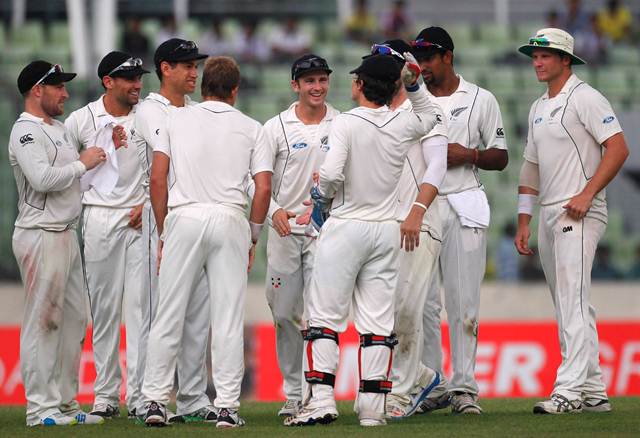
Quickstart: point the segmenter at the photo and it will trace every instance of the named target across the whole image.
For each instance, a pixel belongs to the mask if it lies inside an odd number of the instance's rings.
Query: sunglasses
[[[131,57],[115,68],[108,73],[107,76],[111,76],[114,73],[120,71],[128,71],[133,70],[137,68],[141,68],[143,61],[139,58],[135,58]]]
[[[388,46],[379,44],[373,44],[371,48],[371,54],[374,55],[380,54],[385,55],[389,55],[393,56],[404,63],[405,59],[404,56],[395,50]]]
[[[546,47],[550,46],[551,43],[547,38],[543,37],[535,37],[529,39],[529,45],[537,46]]]
[[[409,42],[410,46],[414,47],[425,48],[434,48],[442,50],[448,50],[439,44],[426,41],[422,39],[418,39]]]
[[[320,68],[328,70],[328,66],[325,60],[320,58],[311,58],[299,62],[294,66],[293,73],[294,78],[299,71],[308,69],[313,68]]]
[[[170,53],[174,53],[179,50],[184,50],[189,51],[198,50],[198,48],[197,44],[193,41],[185,41],[174,48]]]
[[[61,65],[57,64],[54,64],[34,85],[34,86],[39,85],[45,81],[50,75],[55,74],[63,73],[64,71]]]

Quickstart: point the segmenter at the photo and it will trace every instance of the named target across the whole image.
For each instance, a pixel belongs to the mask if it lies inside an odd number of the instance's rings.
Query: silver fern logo
[[[465,111],[468,107],[464,106],[466,107],[461,107],[451,110],[451,116],[455,118],[456,117],[457,117]]]

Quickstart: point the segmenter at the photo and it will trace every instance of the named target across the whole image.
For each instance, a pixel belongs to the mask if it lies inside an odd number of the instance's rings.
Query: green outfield
[[[612,398],[614,411],[607,414],[582,413],[578,415],[544,416],[530,414],[535,399],[503,399],[481,400],[485,413],[480,416],[453,416],[446,410],[432,414],[418,415],[402,421],[394,421],[384,428],[363,428],[359,426],[350,402],[339,403],[340,418],[332,425],[300,428],[285,428],[275,414],[280,405],[276,403],[245,402],[240,410],[247,423],[246,427],[236,430],[218,430],[211,424],[186,424],[157,429],[135,424],[124,417],[110,421],[100,426],[47,427],[27,428],[24,424],[24,409],[18,408],[0,408],[0,436],[5,437],[108,437],[179,437],[208,436],[212,434],[231,434],[235,436],[276,437],[331,437],[338,436],[361,437],[399,437],[410,438],[416,436],[434,437],[438,436],[473,437],[539,437],[560,436],[564,438],[573,437],[640,437],[640,397]]]

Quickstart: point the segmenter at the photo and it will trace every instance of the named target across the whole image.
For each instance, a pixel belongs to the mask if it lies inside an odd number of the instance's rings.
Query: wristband
[[[411,205],[417,206],[427,211],[427,206],[420,202],[416,201]]]
[[[254,244],[259,240],[260,234],[264,225],[264,223],[260,224],[256,223],[250,221],[249,223],[251,232],[251,239]]]
[[[533,216],[534,207],[538,199],[538,195],[526,194],[518,194],[518,214],[525,214],[531,216]]]

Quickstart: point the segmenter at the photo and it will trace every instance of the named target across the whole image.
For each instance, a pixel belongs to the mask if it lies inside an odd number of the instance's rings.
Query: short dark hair
[[[155,72],[157,76],[161,83],[162,83],[163,79],[161,68],[161,66],[162,62],[166,62],[169,63],[172,68],[175,68],[177,64],[177,62],[163,61],[161,61],[159,65],[155,68]]]
[[[396,87],[397,85],[395,81],[384,81],[372,78],[364,74],[358,74],[358,80],[362,81],[363,84],[362,91],[367,100],[378,105],[388,105],[391,101],[396,92]]]
[[[203,97],[216,97],[224,99],[231,97],[232,91],[240,84],[240,73],[238,65],[233,58],[224,56],[209,57],[204,65],[204,69],[201,87],[201,93]]]

